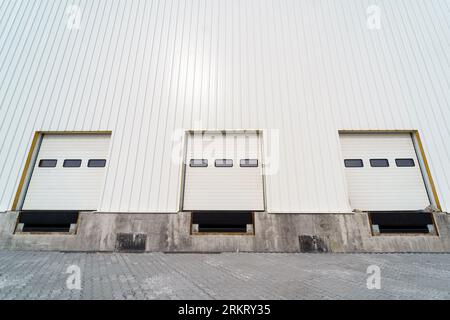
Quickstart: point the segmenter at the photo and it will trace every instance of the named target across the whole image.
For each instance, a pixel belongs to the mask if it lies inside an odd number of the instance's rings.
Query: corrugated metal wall
[[[166,0],[66,1],[0,0],[0,210],[10,210],[33,135],[35,130],[112,130],[112,139],[110,160],[100,211],[125,211],[170,212],[178,210],[181,174],[179,165],[171,161],[173,130],[194,128],[209,129],[280,129],[279,173],[267,177],[267,201],[269,212],[340,212],[349,210],[339,144],[338,129],[416,129],[420,131],[430,166],[444,210],[450,207],[450,61],[450,3],[446,0],[308,0]],[[381,7],[381,30],[369,30],[366,25],[368,5]],[[74,4],[81,8],[80,29],[67,29],[68,7]]]

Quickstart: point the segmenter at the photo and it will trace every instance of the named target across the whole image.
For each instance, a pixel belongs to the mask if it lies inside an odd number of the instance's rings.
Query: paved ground
[[[205,254],[175,254],[153,253],[140,254],[35,252],[17,252],[2,251],[0,255],[0,299],[360,299],[450,299],[450,254],[264,254],[242,253]],[[379,266],[381,273],[381,289],[367,289],[367,268],[370,264]],[[81,290],[67,288],[67,278],[70,286],[76,286],[77,266],[81,272]]]

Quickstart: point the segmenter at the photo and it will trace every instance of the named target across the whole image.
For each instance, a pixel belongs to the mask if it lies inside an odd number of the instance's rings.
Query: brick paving
[[[0,251],[0,299],[450,299],[450,254],[296,254],[240,253],[207,254],[121,253],[83,253]],[[378,265],[381,271],[381,289],[367,289],[367,267],[371,265]],[[66,272],[71,265],[77,266],[81,272],[81,289],[68,289],[66,281],[72,275]]]

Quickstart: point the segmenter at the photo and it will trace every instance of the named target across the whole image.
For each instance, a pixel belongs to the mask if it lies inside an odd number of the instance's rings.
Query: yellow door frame
[[[411,138],[414,138],[413,141],[414,145],[414,139],[417,143],[417,147],[418,147],[423,164],[425,171],[428,181],[429,187],[430,185],[431,190],[426,190],[429,192],[431,191],[436,207],[440,211],[442,211],[441,203],[440,202],[437,191],[431,172],[427,159],[421,138],[418,129],[403,129],[397,130],[399,129],[387,130],[347,130],[338,130],[338,133],[341,134],[350,133],[348,134],[356,133],[354,134],[363,133],[407,133],[411,134]]]
[[[24,186],[27,181],[27,177],[31,170],[30,166],[34,155],[38,152],[37,147],[39,140],[46,134],[67,135],[78,134],[82,135],[83,134],[87,134],[91,135],[96,134],[112,134],[112,131],[34,131],[33,137],[30,148],[28,152],[27,158],[21,176],[19,183],[12,205],[11,210],[16,211],[18,210],[19,202],[21,198]]]

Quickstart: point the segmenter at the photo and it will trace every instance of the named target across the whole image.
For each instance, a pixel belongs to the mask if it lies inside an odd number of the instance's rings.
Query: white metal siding
[[[35,130],[112,131],[110,160],[105,187],[99,209],[103,211],[176,212],[180,205],[181,165],[168,160],[176,143],[172,138],[175,129],[277,129],[280,135],[278,172],[267,177],[267,209],[271,212],[349,212],[338,134],[338,129],[371,130],[419,129],[443,210],[450,210],[450,61],[450,5],[448,0],[207,0],[119,0],[115,1],[75,0],[52,1],[0,0],[0,210],[10,210]],[[80,30],[67,30],[67,6],[80,5],[81,14]],[[367,7],[374,4],[380,7],[381,30],[367,29]]]
[[[87,167],[88,159],[103,159],[107,159],[110,139],[110,135],[79,135],[63,135],[45,134],[41,144],[22,210],[97,210],[104,181],[106,167]],[[40,159],[54,159],[58,161],[56,167],[52,168],[39,167]],[[82,159],[81,167],[63,167],[64,159]]]
[[[186,165],[183,210],[264,210],[262,166],[259,137],[256,133],[229,133],[225,135],[218,133],[197,133],[189,135],[186,157]],[[233,167],[215,167],[215,159],[233,159]],[[258,159],[258,167],[240,167],[240,159]],[[206,159],[209,167],[190,167],[190,159]]]
[[[363,168],[345,168],[351,206],[355,209],[376,211],[405,210],[424,210],[430,203],[410,133],[394,133],[390,134],[372,133],[367,134],[340,134],[343,159],[362,159],[364,164]],[[404,158],[414,159],[415,167],[397,167],[395,160]],[[369,159],[387,159],[390,167],[371,167]]]

